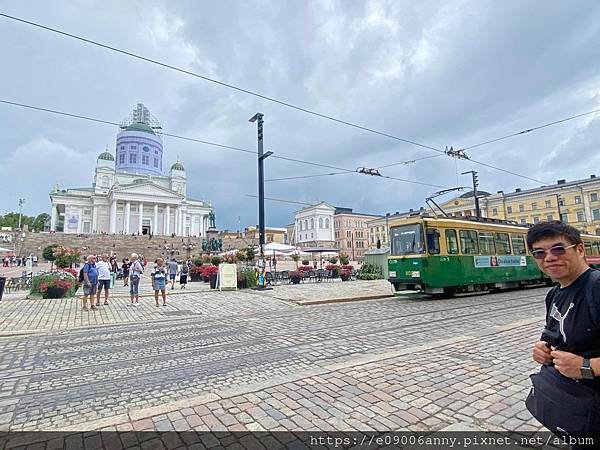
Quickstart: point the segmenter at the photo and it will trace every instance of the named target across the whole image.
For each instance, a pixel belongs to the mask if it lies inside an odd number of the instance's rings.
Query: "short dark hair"
[[[581,244],[582,240],[579,231],[575,228],[567,224],[557,220],[554,221],[540,222],[529,229],[527,236],[527,245],[531,251],[533,244],[543,239],[559,237],[565,237],[572,244]]]

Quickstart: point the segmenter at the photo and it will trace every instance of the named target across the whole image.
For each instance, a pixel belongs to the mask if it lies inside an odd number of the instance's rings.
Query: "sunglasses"
[[[570,248],[574,247],[578,244],[572,244],[574,245],[566,246],[560,245],[554,246],[547,250],[541,249],[536,249],[531,252],[533,257],[540,260],[545,258],[548,251],[555,256],[562,256],[566,254],[566,250]]]

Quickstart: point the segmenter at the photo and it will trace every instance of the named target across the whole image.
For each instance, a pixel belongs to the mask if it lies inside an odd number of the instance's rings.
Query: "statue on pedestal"
[[[215,215],[214,211],[211,211],[208,216],[209,222],[209,228],[216,228],[215,221]]]

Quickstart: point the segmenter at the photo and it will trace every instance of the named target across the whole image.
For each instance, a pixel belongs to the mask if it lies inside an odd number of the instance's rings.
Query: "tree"
[[[50,215],[46,213],[41,213],[34,219],[31,226],[33,230],[38,232],[44,230],[44,226],[46,222],[50,217]]]
[[[56,258],[54,254],[54,250],[58,247],[58,244],[53,244],[49,245],[43,249],[42,256],[46,261],[50,261],[51,263],[51,271],[53,268],[53,262],[54,262]]]

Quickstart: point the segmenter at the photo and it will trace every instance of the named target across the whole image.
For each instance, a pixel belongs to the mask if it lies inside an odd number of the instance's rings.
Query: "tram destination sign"
[[[525,256],[474,256],[474,268],[499,267],[523,267],[527,266],[527,261]]]

